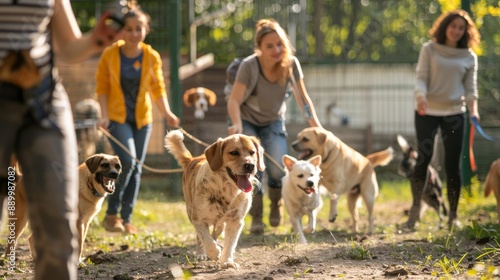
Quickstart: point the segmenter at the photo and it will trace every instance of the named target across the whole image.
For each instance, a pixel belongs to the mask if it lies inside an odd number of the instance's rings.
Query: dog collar
[[[326,155],[324,159],[322,159],[322,162],[326,162],[331,154],[332,151],[330,150],[327,155]]]
[[[91,190],[92,194],[96,197],[104,197],[104,195],[100,194],[93,186],[93,185],[90,180],[88,180],[87,185],[90,190]]]

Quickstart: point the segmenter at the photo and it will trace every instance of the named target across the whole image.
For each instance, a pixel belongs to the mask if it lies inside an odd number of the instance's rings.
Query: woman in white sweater
[[[477,103],[478,96],[476,83],[477,73],[477,56],[471,48],[476,47],[480,41],[480,35],[474,23],[467,12],[460,9],[443,14],[438,18],[429,32],[432,39],[423,45],[419,57],[416,71],[417,77],[415,92],[416,103],[415,122],[416,133],[418,144],[418,160],[414,175],[411,179],[413,202],[406,226],[412,229],[419,218],[422,191],[425,186],[428,166],[432,158],[434,138],[440,127],[445,151],[445,170],[447,186],[447,192],[450,209],[448,226],[451,227],[459,224],[457,220],[457,208],[462,184],[460,170],[461,151],[464,135],[466,108],[469,112],[469,116],[479,118]]]

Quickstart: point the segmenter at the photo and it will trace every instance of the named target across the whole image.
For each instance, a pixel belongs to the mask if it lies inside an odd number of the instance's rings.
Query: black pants
[[[415,111],[415,121],[416,133],[418,144],[418,161],[415,169],[414,178],[415,181],[425,181],[428,166],[432,158],[434,145],[434,140],[439,127],[440,129],[445,153],[444,168],[446,176],[448,199],[450,206],[450,217],[456,217],[456,215],[462,182],[461,177],[460,165],[461,161],[461,154],[464,136],[465,126],[465,114],[461,114],[448,116],[421,116]]]

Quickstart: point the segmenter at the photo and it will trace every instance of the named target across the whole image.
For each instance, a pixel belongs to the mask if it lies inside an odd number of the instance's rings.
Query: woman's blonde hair
[[[446,44],[446,30],[451,22],[457,18],[461,18],[465,21],[466,25],[466,29],[464,34],[462,38],[457,42],[457,48],[473,48],[477,47],[480,43],[480,34],[473,21],[467,12],[463,10],[459,9],[446,13],[442,14],[435,22],[432,27],[429,31],[429,35],[439,44]]]
[[[280,71],[279,82],[284,84],[290,72],[292,60],[292,56],[294,53],[294,49],[290,41],[289,37],[284,30],[276,20],[272,19],[262,19],[257,22],[256,26],[256,30],[254,38],[254,51],[259,54],[260,48],[263,38],[267,35],[271,33],[275,33],[279,36],[284,47],[284,51],[283,58],[279,67],[281,68]]]

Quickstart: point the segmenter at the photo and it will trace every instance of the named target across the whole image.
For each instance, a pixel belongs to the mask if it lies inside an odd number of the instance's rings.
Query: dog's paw
[[[315,229],[313,228],[307,227],[303,229],[303,232],[307,234],[311,234],[315,232]]]
[[[196,255],[197,262],[198,261],[204,261],[208,260],[208,258],[206,254],[204,253],[200,253]]]
[[[226,262],[221,265],[221,269],[226,269],[230,268],[235,269],[239,269],[239,264],[236,263],[232,261],[227,261],[229,262]]]
[[[338,215],[333,215],[335,216],[331,216],[329,219],[329,222],[334,222],[336,220],[337,216]]]
[[[211,260],[218,261],[220,259],[221,253],[221,247],[217,245],[211,248],[206,250],[207,255]]]

